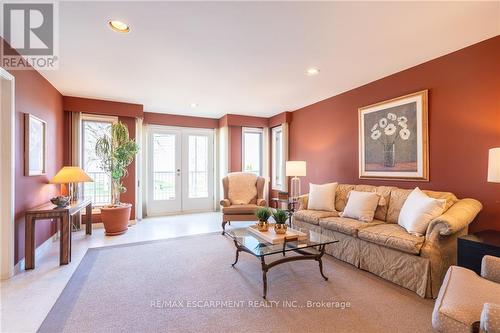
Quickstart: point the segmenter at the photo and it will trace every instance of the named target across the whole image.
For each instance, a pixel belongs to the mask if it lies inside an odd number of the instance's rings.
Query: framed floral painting
[[[367,106],[359,109],[359,178],[414,180],[428,181],[428,123],[427,90],[418,92]]]

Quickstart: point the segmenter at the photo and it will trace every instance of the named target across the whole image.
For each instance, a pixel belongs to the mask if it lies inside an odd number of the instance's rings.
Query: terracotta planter
[[[101,208],[101,216],[102,222],[104,226],[106,235],[111,236],[123,234],[127,232],[130,218],[132,204],[123,204],[118,207],[105,207]]]

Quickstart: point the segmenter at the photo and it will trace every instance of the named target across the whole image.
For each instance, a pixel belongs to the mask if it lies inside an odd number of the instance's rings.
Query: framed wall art
[[[411,180],[429,181],[428,142],[428,108],[427,101],[428,91],[424,90],[411,94],[378,103],[365,107],[359,108],[359,178],[386,179]]]
[[[24,164],[25,176],[34,176],[46,174],[46,122],[30,114],[25,114],[25,129],[24,137],[25,141],[24,160]]]

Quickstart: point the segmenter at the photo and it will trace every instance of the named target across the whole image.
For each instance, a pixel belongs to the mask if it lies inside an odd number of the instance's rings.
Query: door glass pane
[[[92,200],[93,205],[99,206],[106,205],[111,203],[111,176],[102,169],[98,158],[95,151],[96,144],[98,139],[105,135],[109,137],[111,136],[111,122],[83,120],[82,123],[82,162],[84,171],[93,179],[93,182],[88,182],[83,184],[83,196]]]
[[[254,132],[244,132],[243,141],[244,139],[244,151],[243,168],[245,172],[251,172],[257,175],[261,175],[261,139],[262,133]]]
[[[154,133],[153,138],[153,200],[174,200],[176,196],[175,189],[176,176],[175,163],[176,156],[175,152],[176,146],[176,138],[175,134]]]
[[[188,140],[188,158],[189,162],[188,171],[188,198],[208,198],[208,137],[206,136],[189,135]]]

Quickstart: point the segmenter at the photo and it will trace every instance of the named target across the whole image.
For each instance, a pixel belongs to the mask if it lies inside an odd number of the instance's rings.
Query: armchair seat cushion
[[[257,209],[262,208],[254,204],[246,204],[244,205],[232,205],[228,207],[222,207],[222,212],[227,215],[236,215],[249,214],[253,214],[255,213]]]
[[[391,224],[385,223],[360,229],[357,235],[360,239],[387,247],[402,251],[410,254],[414,254],[418,255],[425,239],[423,236],[417,236],[410,234],[402,227],[396,224]]]
[[[493,303],[500,304],[500,284],[488,280],[480,277],[474,272],[465,268],[456,266],[452,266],[448,269],[435,304],[432,319],[433,327],[439,331],[470,332],[472,323],[480,320],[484,303]]]
[[[349,218],[335,217],[328,217],[320,220],[319,223],[320,226],[326,229],[335,231],[340,232],[347,235],[353,236],[357,236],[359,230],[368,227],[384,223],[378,220],[374,220],[371,222],[364,222]]]
[[[329,211],[309,210],[300,210],[294,213],[294,218],[314,225],[319,225],[319,223],[320,219],[324,218],[329,217],[339,216],[339,213],[336,211]]]

